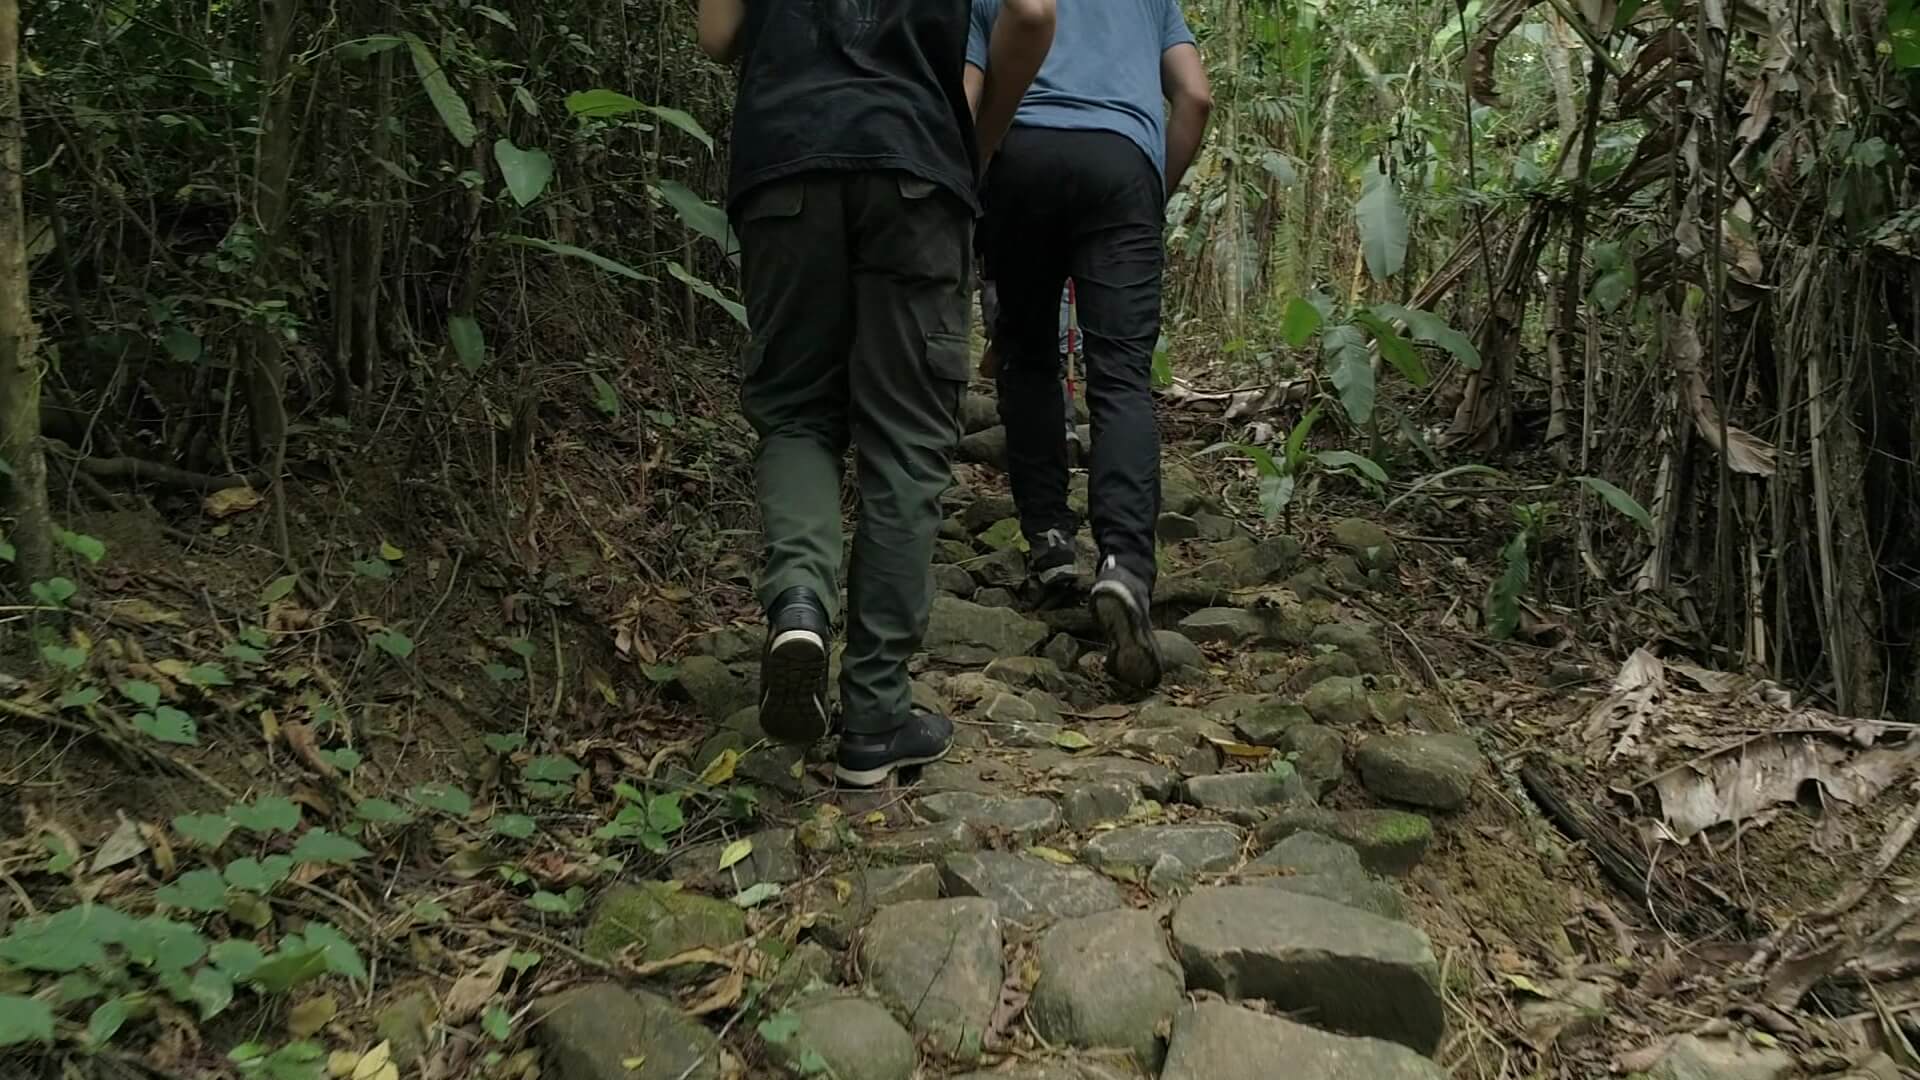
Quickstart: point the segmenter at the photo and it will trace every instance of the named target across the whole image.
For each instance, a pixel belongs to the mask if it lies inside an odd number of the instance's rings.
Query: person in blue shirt
[[[1075,282],[1091,423],[1090,518],[1099,558],[1089,604],[1109,643],[1108,670],[1120,682],[1142,689],[1158,685],[1162,664],[1149,615],[1155,574],[1155,527],[1160,508],[1159,443],[1151,395],[1152,355],[1160,334],[1165,204],[1198,153],[1211,107],[1211,92],[1200,55],[1177,0],[1058,0],[1055,41],[984,173],[981,245],[1000,303],[994,332],[999,408],[1007,435],[1008,472],[1035,576],[1071,579],[1077,523],[1068,504],[1067,455],[1056,343],[1057,297],[1067,277]],[[1001,0],[973,0],[966,83],[971,96],[991,81],[990,34]]]

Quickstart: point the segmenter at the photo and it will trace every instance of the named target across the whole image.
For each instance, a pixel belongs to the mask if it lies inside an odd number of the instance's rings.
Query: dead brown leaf
[[[686,1008],[691,1016],[702,1016],[734,1008],[744,997],[745,977],[741,970],[733,969],[706,985],[699,999]]]
[[[1844,732],[1827,733],[1801,728],[1795,731],[1768,733],[1733,744],[1658,775],[1640,786],[1656,794],[1667,833],[1680,844],[1716,824],[1752,821],[1779,804],[1791,803],[1810,791],[1854,806],[1867,802],[1911,770],[1920,758],[1920,740],[1900,749],[1879,749],[1856,755],[1844,739]]]
[[[450,1026],[458,1026],[478,1015],[497,991],[514,951],[509,947],[496,952],[472,970],[458,979],[448,993],[444,1011],[444,1022]]]
[[[249,486],[237,486],[212,492],[203,499],[203,510],[207,515],[216,519],[224,519],[259,507],[264,501],[263,496]]]
[[[338,779],[338,770],[322,754],[313,730],[305,724],[293,722],[285,722],[280,725],[279,734],[292,752],[309,768],[326,779]]]

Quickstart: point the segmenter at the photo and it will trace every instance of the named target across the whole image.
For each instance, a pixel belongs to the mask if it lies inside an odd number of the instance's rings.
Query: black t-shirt
[[[974,208],[977,152],[962,80],[969,32],[970,0],[746,0],[741,72],[733,123],[729,204],[734,207],[755,186],[790,175],[821,170],[901,170],[941,185]]]

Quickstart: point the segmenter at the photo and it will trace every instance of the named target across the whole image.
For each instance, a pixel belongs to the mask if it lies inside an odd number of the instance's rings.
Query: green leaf
[[[566,107],[572,115],[585,119],[605,119],[647,109],[643,103],[627,95],[607,89],[593,89],[570,94],[566,99]]]
[[[130,720],[135,729],[158,741],[176,745],[199,746],[196,722],[187,714],[177,709],[163,705],[151,712],[140,712]]]
[[[0,534],[0,560],[11,563],[17,560],[17,550],[14,545],[5,540],[4,534]]]
[[[431,101],[453,138],[463,147],[471,147],[477,136],[477,129],[465,101],[451,81],[439,60],[421,39],[409,31],[401,35],[410,52],[413,64]]]
[[[1330,450],[1320,452],[1318,458],[1327,469],[1353,469],[1377,485],[1383,485],[1388,482],[1389,476],[1381,466],[1366,456],[1346,450]]]
[[[1297,473],[1305,458],[1305,448],[1307,440],[1322,414],[1322,408],[1317,404],[1291,429],[1284,444],[1284,453],[1288,471]]]
[[[377,824],[402,825],[409,824],[414,820],[412,814],[391,801],[377,798],[370,798],[359,801],[355,807],[355,814],[362,819]]]
[[[264,606],[269,606],[289,596],[297,586],[299,580],[297,575],[286,575],[275,579],[264,588],[260,595],[260,603]]]
[[[673,793],[665,793],[651,797],[646,804],[646,816],[649,827],[660,834],[672,834],[684,826],[685,822],[678,795]]]
[[[1631,264],[1601,273],[1596,277],[1589,291],[1589,299],[1602,314],[1613,314],[1632,293],[1637,284],[1637,272]]]
[[[383,629],[369,635],[369,643],[396,659],[404,660],[411,656],[414,650],[414,644],[409,637],[397,631],[389,629]]]
[[[224,687],[233,685],[231,678],[222,666],[210,663],[194,665],[186,674],[187,681],[201,687]]]
[[[488,1007],[482,1019],[482,1029],[496,1041],[505,1042],[512,1036],[510,1013],[501,1005],[496,1003]]]
[[[483,742],[488,748],[497,754],[510,754],[525,747],[526,743],[526,738],[524,734],[516,732],[490,734],[485,736]]]
[[[503,238],[508,242],[540,248],[556,254],[581,259],[611,273],[640,282],[652,282],[658,279],[614,260],[572,245],[529,236],[508,236]]]
[[[156,972],[181,971],[204,957],[209,946],[194,926],[153,916],[132,923],[122,943],[134,961]]]
[[[1409,232],[1408,220],[1393,180],[1381,170],[1377,160],[1370,163],[1362,181],[1362,194],[1355,211],[1366,264],[1375,281],[1384,281],[1399,273],[1405,262]]]
[[[365,984],[370,977],[363,959],[355,946],[332,925],[322,922],[308,922],[304,934],[305,945],[310,948],[319,948],[325,957],[328,969],[355,982]]]
[[[45,1001],[13,994],[0,994],[0,1048],[31,1042],[52,1043],[54,1039],[54,1020],[51,1006]]]
[[[1518,628],[1521,614],[1520,601],[1530,581],[1530,565],[1528,557],[1529,530],[1522,529],[1503,550],[1504,571],[1489,587],[1485,605],[1489,632],[1496,640],[1508,640]]]
[[[737,864],[748,857],[753,852],[753,844],[750,838],[741,838],[728,843],[723,849],[719,857],[718,870],[725,870]]]
[[[349,748],[339,748],[318,751],[320,758],[342,772],[351,772],[358,768],[364,759],[359,751]]]
[[[258,835],[267,836],[279,832],[291,831],[300,824],[301,812],[299,806],[288,799],[278,796],[265,796],[250,804],[236,804],[227,808],[226,814],[238,826]]]
[[[187,872],[174,881],[156,890],[155,897],[160,902],[200,914],[210,914],[226,909],[226,882],[219,873],[204,868]]]
[[[1338,325],[1326,330],[1322,339],[1331,370],[1330,377],[1338,393],[1342,408],[1353,423],[1363,425],[1369,422],[1373,413],[1375,397],[1375,380],[1366,338],[1360,329],[1351,325]]]
[[[743,305],[725,296],[717,287],[693,274],[676,261],[669,261],[667,267],[671,276],[687,284],[698,294],[708,299],[726,311],[741,327],[750,329],[747,314]]]
[[[77,586],[69,579],[62,577],[55,577],[47,580],[32,583],[29,587],[30,594],[45,606],[54,607],[61,607],[77,593]]]
[[[528,905],[537,911],[549,914],[572,916],[578,912],[584,900],[584,890],[576,886],[563,895],[556,894],[546,891],[536,891],[527,901]]]
[[[473,806],[470,796],[459,788],[444,784],[427,784],[415,787],[409,793],[409,798],[425,807],[458,817],[465,817],[471,813]]]
[[[234,995],[234,984],[232,978],[225,972],[216,967],[204,966],[195,971],[188,987],[190,1000],[198,1007],[201,1021],[205,1021],[223,1012],[231,1005]]]
[[[477,320],[469,315],[453,315],[448,320],[448,338],[458,360],[464,369],[470,373],[479,372],[487,363],[485,336]]]
[[[494,662],[490,662],[483,667],[483,673],[492,681],[498,683],[506,683],[522,680],[525,676],[525,672],[520,668]]]
[[[523,974],[541,962],[542,954],[536,951],[524,951],[516,950],[510,955],[509,966],[517,973]]]
[[[714,151],[715,145],[712,137],[695,118],[681,110],[666,106],[650,105],[645,107],[647,111],[674,127],[678,128],[698,141],[710,152]]]
[[[610,418],[616,419],[621,415],[622,407],[621,399],[617,391],[606,379],[596,372],[589,374],[594,393],[593,403],[597,409]]]
[[[663,179],[653,188],[674,210],[684,223],[695,232],[712,240],[725,251],[730,251],[728,223],[726,213],[676,181]]]
[[[234,823],[223,815],[190,813],[177,816],[172,819],[172,825],[184,838],[199,846],[211,850],[219,848],[233,831]]]
[[[1018,518],[1006,518],[997,522],[980,535],[979,539],[981,543],[997,551],[1027,551],[1030,547],[1021,529]]]
[[[673,683],[678,677],[678,666],[671,664],[641,665],[641,672],[650,682],[663,685]]]
[[[98,702],[103,695],[99,688],[90,686],[75,689],[64,694],[57,700],[57,706],[60,710],[83,709]]]
[[[101,944],[121,938],[132,921],[113,909],[83,906],[66,909],[49,916],[33,916],[16,921],[7,935],[0,938],[0,961],[16,969],[61,974],[102,966],[107,962]],[[95,918],[95,912],[111,912],[107,916]]]
[[[1617,511],[1634,521],[1650,536],[1655,533],[1655,524],[1648,511],[1630,494],[1609,482],[1597,477],[1581,476],[1575,478],[1577,482],[1594,492]]]
[[[1310,302],[1302,297],[1295,297],[1286,307],[1282,323],[1281,332],[1288,345],[1295,348],[1303,347],[1321,327],[1323,318],[1319,310]]]
[[[522,771],[523,777],[530,780],[561,783],[571,782],[585,770],[569,758],[558,755],[542,755],[529,761]]]
[[[241,858],[227,865],[224,870],[224,877],[227,883],[234,888],[264,895],[270,893],[275,887],[289,878],[294,867],[293,857],[278,853],[259,859]]]
[[[253,941],[240,938],[232,938],[217,943],[210,949],[209,958],[214,967],[237,980],[245,980],[255,972],[266,959],[262,951]]]
[[[1398,333],[1389,322],[1370,312],[1360,312],[1355,315],[1355,322],[1371,332],[1383,358],[1387,360],[1417,387],[1425,387],[1431,378],[1413,343]]]
[[[536,830],[537,825],[534,819],[525,815],[513,814],[505,814],[492,819],[491,826],[494,833],[514,839],[526,839],[532,836]]]
[[[222,650],[221,656],[248,665],[260,664],[265,658],[264,652],[257,648],[235,642],[227,644]]]
[[[752,908],[765,903],[779,896],[782,890],[780,885],[770,882],[760,882],[743,890],[733,898],[733,903],[742,908]]]
[[[369,857],[371,853],[355,842],[324,829],[315,828],[303,833],[292,849],[291,856],[297,864],[343,864]]]
[[[1433,344],[1444,349],[1470,370],[1478,370],[1481,361],[1476,347],[1466,335],[1454,329],[1441,317],[1425,310],[1393,304],[1379,304],[1372,309],[1375,314],[1386,319],[1396,319],[1403,322],[1416,340]]]
[[[1164,332],[1158,339],[1152,357],[1152,364],[1150,374],[1152,386],[1158,389],[1163,389],[1173,386],[1174,376],[1171,358],[1171,344]]]
[[[69,550],[87,560],[89,564],[97,565],[105,556],[106,550],[104,543],[94,537],[69,531],[64,529],[55,529],[55,535],[59,542]]]
[[[43,659],[51,666],[71,672],[80,670],[86,663],[87,653],[81,648],[49,644],[41,646],[40,653]]]
[[[1920,4],[1910,0],[1892,0],[1888,7],[1889,38],[1893,65],[1896,69],[1909,70],[1920,68]]]
[[[507,138],[499,138],[494,145],[494,156],[514,200],[522,207],[530,205],[541,195],[551,182],[554,170],[552,159],[543,151],[536,149],[520,149]]]
[[[343,43],[339,47],[342,55],[351,60],[359,61],[400,46],[405,43],[402,38],[392,35],[372,35]]]
[[[130,1016],[131,1006],[138,998],[132,995],[122,995],[100,1005],[92,1013],[87,1024],[87,1043],[95,1049],[105,1047],[114,1038]]]
[[[384,560],[374,559],[352,560],[348,565],[357,575],[378,580],[387,580],[393,576],[393,570],[390,564]]]
[[[796,1014],[787,1010],[780,1010],[757,1024],[757,1031],[764,1041],[771,1045],[783,1046],[797,1034],[800,1028],[800,1020]]]

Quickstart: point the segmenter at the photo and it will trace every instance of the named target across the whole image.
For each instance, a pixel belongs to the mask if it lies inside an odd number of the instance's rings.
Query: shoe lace
[[[1049,548],[1059,549],[1070,546],[1070,540],[1062,531],[1057,529],[1050,529],[1045,533],[1044,538]]]

